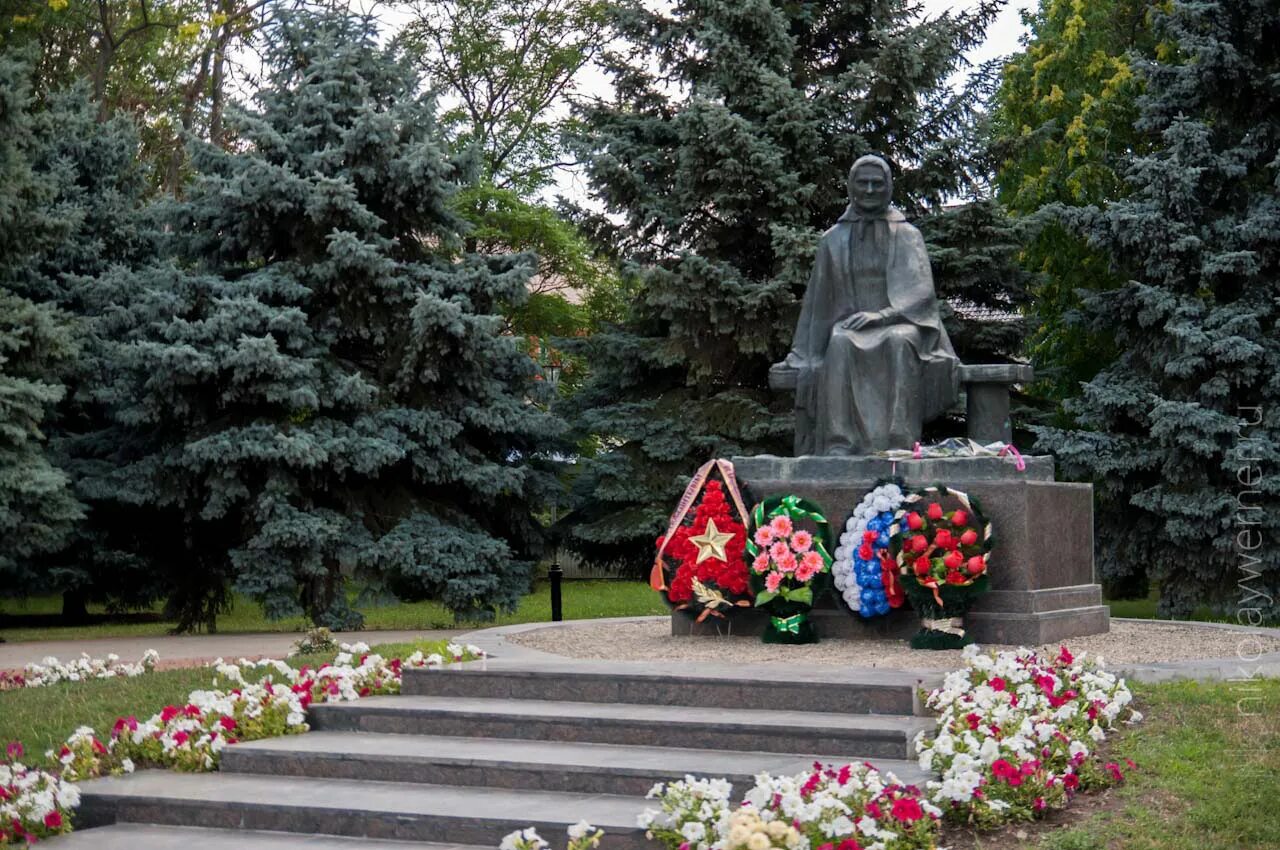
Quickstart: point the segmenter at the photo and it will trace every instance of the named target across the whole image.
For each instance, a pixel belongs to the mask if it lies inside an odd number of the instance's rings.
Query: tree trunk
[[[63,622],[67,625],[81,625],[88,622],[89,616],[87,609],[88,593],[82,589],[64,591],[62,598],[62,610],[61,614]]]
[[[209,135],[211,144],[223,147],[223,127],[226,50],[230,37],[230,24],[224,24],[220,29],[217,39],[212,68]]]

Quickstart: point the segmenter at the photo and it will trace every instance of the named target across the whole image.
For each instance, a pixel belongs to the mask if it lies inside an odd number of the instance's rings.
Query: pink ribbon
[[[1016,447],[1012,444],[1006,444],[998,453],[999,458],[1010,454],[1015,460],[1015,468],[1019,471],[1025,471],[1026,467],[1025,461]]]

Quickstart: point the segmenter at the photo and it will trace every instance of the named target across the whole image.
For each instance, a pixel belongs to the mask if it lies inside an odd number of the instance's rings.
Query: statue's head
[[[889,207],[892,196],[892,175],[888,163],[880,157],[872,155],[865,155],[856,160],[850,170],[848,178],[848,189],[850,201],[860,212],[871,214],[883,213]]]

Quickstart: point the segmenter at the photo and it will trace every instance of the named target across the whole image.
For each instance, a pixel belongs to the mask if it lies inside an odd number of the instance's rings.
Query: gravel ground
[[[783,646],[763,644],[758,637],[672,637],[666,619],[646,622],[612,623],[540,629],[506,636],[509,641],[533,649],[576,658],[651,661],[658,658],[694,662],[825,664],[854,666],[950,670],[959,667],[960,651],[916,651],[901,641],[829,639],[813,645]],[[1230,630],[1168,624],[1112,622],[1109,634],[1068,639],[1064,643],[1076,654],[1084,652],[1113,664],[1137,664],[1235,657],[1244,639],[1248,638],[1248,654],[1280,652],[1280,629],[1275,636],[1256,636]]]

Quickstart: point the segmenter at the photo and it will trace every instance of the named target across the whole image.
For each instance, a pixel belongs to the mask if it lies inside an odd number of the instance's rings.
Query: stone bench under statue
[[[1026,457],[1021,465],[997,456],[900,457],[920,441],[923,425],[955,406],[962,383],[966,387],[969,438],[980,444],[1011,441],[1009,386],[1032,380],[1032,367],[1017,364],[961,365],[941,321],[927,253],[921,235],[891,203],[892,174],[887,163],[871,155],[855,162],[848,179],[849,207],[821,238],[789,355],[770,369],[770,386],[794,392],[796,432],[793,457],[732,457],[738,479],[756,500],[790,493],[816,503],[833,524],[841,524],[868,491],[886,478],[897,477],[912,489],[941,484],[978,498],[998,540],[989,558],[990,588],[966,617],[966,626],[978,642],[1035,645],[1109,630],[1109,618],[1094,571],[1093,498],[1090,484],[1055,482],[1052,457]],[[879,624],[833,608],[824,613],[819,629],[829,636],[905,636],[918,626],[912,612],[899,609]],[[677,613],[672,622],[674,633],[689,633],[693,626]],[[734,631],[751,630],[751,616],[735,618]]]
[[[965,388],[967,436],[978,443],[1012,442],[1012,425],[1010,417],[1010,394],[1013,386],[1032,382],[1034,376],[1033,367],[1023,364],[1002,364],[959,365],[957,369],[959,382]],[[795,392],[799,372],[780,363],[771,368],[768,377],[770,389]]]

